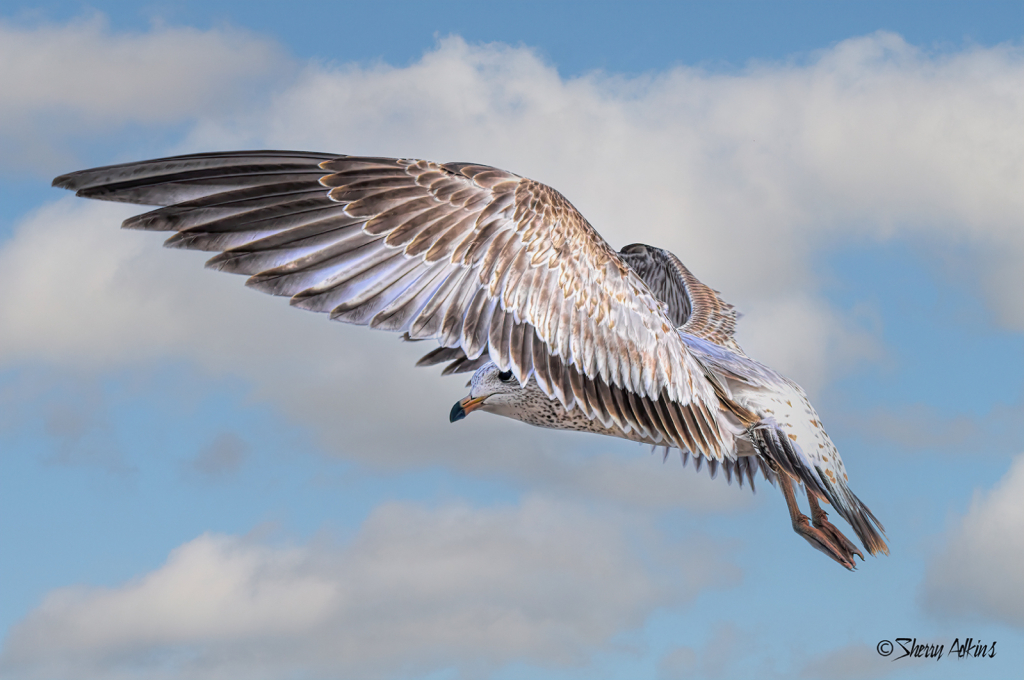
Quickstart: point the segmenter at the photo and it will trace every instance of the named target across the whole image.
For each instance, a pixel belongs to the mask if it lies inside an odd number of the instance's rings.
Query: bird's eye
[[[510,370],[506,371],[498,372],[498,378],[503,382],[510,382],[513,378],[513,372]]]

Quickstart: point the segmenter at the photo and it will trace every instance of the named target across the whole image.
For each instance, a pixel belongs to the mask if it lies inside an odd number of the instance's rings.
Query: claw
[[[851,562],[854,555],[858,555],[863,562],[864,557],[860,550],[841,532],[833,525],[827,521],[827,513],[819,507],[812,507],[812,521],[815,527],[832,538],[833,541],[848,555]]]
[[[810,526],[807,517],[801,514],[793,523],[794,530],[811,544],[815,548],[851,571],[856,569],[852,553],[843,542],[850,544],[837,530],[836,532],[842,541],[836,541],[829,531]]]
[[[799,511],[790,479],[785,473],[776,475],[779,480],[779,485],[785,497],[794,531],[804,538],[812,546],[852,572],[856,567],[854,559],[855,554],[864,559],[859,550],[837,529],[826,520],[827,516],[811,493],[807,493],[815,526],[810,525],[808,518]]]

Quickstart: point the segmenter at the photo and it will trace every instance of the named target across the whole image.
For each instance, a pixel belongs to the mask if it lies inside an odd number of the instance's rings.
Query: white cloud
[[[1024,60],[1016,47],[979,48],[938,56],[919,51],[888,33],[843,42],[801,63],[755,65],[737,74],[712,74],[688,67],[634,79],[594,74],[566,80],[528,49],[470,45],[451,37],[408,68],[309,65],[265,104],[242,113],[205,106],[184,150],[254,146],[291,147],[488,162],[546,181],[564,191],[615,245],[641,240],[670,248],[744,312],[740,336],[751,355],[788,373],[812,390],[858,363],[881,356],[871,310],[837,311],[816,294],[816,259],[823,250],[853,240],[897,238],[978,242],[1000,251],[1007,271],[1024,270],[1024,249],[1018,248],[1024,166]],[[151,234],[119,233],[114,226],[128,210],[68,199],[33,214],[0,249],[0,284],[19,293],[0,300],[0,354],[7,365],[22,361],[101,369],[181,357],[211,372],[237,374],[253,384],[254,398],[269,401],[298,422],[311,425],[326,449],[386,466],[445,464],[464,470],[526,479],[573,478],[576,489],[591,488],[600,463],[566,468],[554,446],[583,440],[515,429],[515,425],[486,417],[449,427],[444,414],[463,389],[410,366],[424,347],[389,341],[362,329],[334,325],[242,289],[240,279],[200,270],[197,254],[160,252]],[[1011,322],[1022,286],[989,299]],[[670,477],[652,464],[636,479]],[[976,265],[985,276],[999,273],[980,256]],[[236,64],[246,49],[229,43]],[[620,484],[609,493],[638,497]],[[130,39],[160,43],[159,33]],[[624,450],[603,442],[598,451]]]
[[[950,531],[943,549],[931,562],[923,585],[922,598],[926,609],[939,616],[978,617],[1024,628],[1024,572],[1019,568],[1024,561],[1024,453],[1014,459],[1010,469],[1000,482],[989,492],[976,495],[966,516]]]
[[[973,48],[939,56],[914,48],[892,33],[880,33],[845,41],[800,63],[754,65],[741,73],[717,74],[684,67],[633,79],[597,73],[566,80],[528,49],[493,45],[473,46],[451,37],[410,67],[311,66],[267,107],[245,117],[207,118],[194,129],[188,149],[266,145],[490,163],[550,183],[568,196],[614,246],[640,240],[671,248],[701,277],[761,324],[740,322],[744,339],[760,357],[813,387],[877,354],[869,309],[846,313],[828,307],[816,292],[820,253],[847,243],[899,238],[956,248],[965,241],[977,245],[976,273],[986,282],[989,303],[1003,322],[1019,330],[1024,287],[1010,285],[1024,269],[1024,249],[1019,222],[1024,200],[1024,55],[1019,47]]]
[[[276,547],[244,538],[206,534],[175,549],[161,568],[114,588],[75,586],[50,592],[41,605],[11,630],[0,662],[4,671],[22,677],[191,677],[292,677],[296,676],[389,677],[452,668],[479,674],[513,661],[550,667],[585,663],[591,652],[620,632],[638,628],[656,608],[684,605],[703,588],[732,585],[740,576],[715,545],[697,536],[670,546],[647,525],[628,516],[534,498],[514,507],[478,508],[454,505],[433,509],[393,503],[376,509],[351,542],[341,547],[323,538],[298,547]]]
[[[198,30],[186,27],[157,26],[145,33],[112,32],[101,16],[60,25],[47,24],[28,27],[0,22],[0,119],[0,150],[4,150],[2,165],[45,167],[53,156],[62,157],[59,146],[69,134],[130,124],[165,125],[194,120],[198,114],[224,113],[253,95],[257,86],[271,82],[288,71],[292,62],[275,42],[237,29]]]

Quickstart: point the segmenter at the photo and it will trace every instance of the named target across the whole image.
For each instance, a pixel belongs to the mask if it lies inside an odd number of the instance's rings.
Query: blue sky
[[[504,3],[305,3],[298,9],[223,3],[5,3],[0,18],[0,282],[10,293],[0,305],[0,670],[3,677],[743,678],[1017,678],[1024,661],[1024,582],[1014,566],[1024,559],[1024,259],[1024,10],[1019,3]],[[421,348],[324,320],[244,289],[239,279],[203,270],[201,254],[161,250],[159,236],[118,231],[131,207],[90,203],[48,187],[52,176],[85,167],[205,149],[289,148],[486,162],[550,183],[568,196],[615,247],[639,240],[668,248],[744,313],[738,337],[748,353],[803,383],[844,457],[854,490],[885,524],[892,553],[847,574],[792,533],[781,493],[763,483],[755,496],[625,442],[537,430],[479,413],[453,427],[445,416],[465,382],[413,367]],[[958,636],[998,642],[994,659],[887,660],[874,647],[898,636],[949,645]]]

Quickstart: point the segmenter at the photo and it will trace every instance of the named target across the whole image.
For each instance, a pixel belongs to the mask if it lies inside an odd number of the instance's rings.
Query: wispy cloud
[[[905,671],[909,665],[917,670],[926,663],[934,664],[934,660],[914,659],[907,659],[902,666],[893,665],[892,659],[880,656],[875,647],[862,642],[857,642],[836,648],[810,659],[801,669],[799,677],[817,680],[872,680],[889,676]]]
[[[221,432],[211,442],[200,450],[196,456],[184,462],[183,469],[190,476],[196,476],[209,480],[222,479],[238,471],[248,457],[250,448],[247,442],[234,432]]]
[[[0,433],[7,431],[35,432],[46,440],[48,453],[42,459],[48,465],[99,468],[118,475],[132,474],[138,470],[128,459],[106,405],[102,387],[97,381],[35,367],[39,370],[21,370],[0,375]]]
[[[976,495],[967,514],[948,533],[943,549],[931,562],[922,587],[922,602],[927,610],[936,616],[978,618],[996,621],[1024,628],[1024,574],[1019,567],[1024,561],[1024,453],[1016,457],[1004,478],[990,491]]]
[[[709,680],[718,680],[722,678],[736,677],[735,661],[741,648],[750,652],[751,636],[731,622],[718,624],[705,644],[698,648],[687,646],[674,647],[663,656],[659,664],[659,679],[664,680],[681,680],[685,678],[705,678]]]
[[[926,404],[921,403],[875,410],[866,413],[849,412],[846,427],[855,427],[862,436],[894,443],[907,452],[949,452],[976,455],[1012,455],[1024,448],[1024,435],[1019,426],[1024,420],[1024,404],[1009,405],[997,404],[987,413],[981,416],[961,414],[946,417],[937,409]]]

